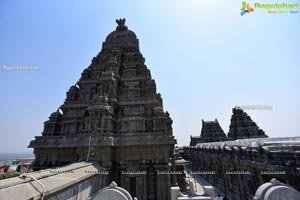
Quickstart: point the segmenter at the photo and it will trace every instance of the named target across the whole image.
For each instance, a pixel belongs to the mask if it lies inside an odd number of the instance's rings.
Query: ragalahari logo
[[[242,16],[247,13],[253,12],[255,10],[253,8],[249,6],[250,5],[245,2],[242,2],[242,6],[240,14],[242,15],[240,16]]]

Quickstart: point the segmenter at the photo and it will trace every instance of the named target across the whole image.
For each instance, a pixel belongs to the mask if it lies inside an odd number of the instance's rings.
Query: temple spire
[[[254,138],[264,138],[268,137],[264,132],[263,130],[258,127],[256,123],[252,120],[250,116],[240,108],[235,107],[232,110],[233,113],[231,119],[230,127],[228,135],[229,140],[243,139]]]
[[[121,19],[116,19],[116,23],[119,25],[116,27],[116,31],[124,31],[128,30],[128,28],[125,24],[126,20],[124,17],[123,19],[119,18]]]

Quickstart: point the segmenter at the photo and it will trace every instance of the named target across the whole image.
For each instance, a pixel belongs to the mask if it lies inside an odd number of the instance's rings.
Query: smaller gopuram
[[[227,138],[223,130],[219,124],[219,123],[216,118],[214,121],[206,121],[202,120],[202,128],[200,137],[195,137],[191,136],[190,146],[194,146],[198,143],[217,142],[222,141],[226,141],[227,139]]]
[[[250,116],[240,108],[234,108],[232,109],[233,113],[231,119],[231,123],[229,128],[228,139],[229,140],[243,139],[256,138],[264,138],[268,137],[264,132],[263,130],[258,127],[256,123],[252,120]]]

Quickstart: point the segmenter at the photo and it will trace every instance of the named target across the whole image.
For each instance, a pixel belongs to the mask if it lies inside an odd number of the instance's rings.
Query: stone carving
[[[102,45],[102,49],[98,55],[93,58],[92,63],[83,72],[79,81],[68,90],[66,99],[59,111],[53,113],[45,124],[42,136],[38,136],[30,143],[29,147],[34,148],[36,159],[32,168],[39,169],[61,165],[83,160],[96,161],[111,169],[110,178],[126,189],[140,200],[147,200],[148,195],[153,199],[162,199],[166,200],[170,198],[169,175],[157,175],[156,170],[148,170],[153,166],[157,171],[161,168],[169,168],[168,159],[173,156],[173,151],[175,140],[172,134],[172,120],[169,113],[163,110],[163,102],[161,96],[156,90],[156,85],[141,53],[139,47],[139,42],[134,32],[128,29],[125,23],[125,19],[119,19],[117,29],[108,35]],[[120,173],[129,166],[141,171],[146,170],[149,174],[132,175]],[[155,187],[160,183],[162,187]],[[54,161],[53,154],[57,155]],[[147,184],[150,179],[151,185]]]
[[[233,199],[238,199],[245,200],[252,199],[257,188],[264,183],[271,180],[272,178],[276,178],[300,191],[300,176],[299,172],[300,166],[300,159],[299,155],[300,145],[300,137],[294,137],[292,138],[267,138],[245,139],[234,141],[229,141],[209,143],[201,143],[194,147],[183,147],[183,158],[191,162],[191,169],[194,171],[213,171],[218,175],[203,174],[203,178],[212,183],[224,192],[231,195]],[[242,172],[241,175],[235,172]],[[219,151],[214,149],[219,147]],[[233,174],[228,174],[228,172],[233,172]],[[274,184],[279,182],[273,181]]]
[[[198,136],[190,136],[190,146],[196,146],[197,143],[215,142],[240,139],[255,138],[264,138],[268,137],[263,130],[259,128],[256,124],[246,112],[239,108],[233,108],[233,114],[231,118],[231,122],[228,137],[228,139],[223,130],[220,126],[217,120],[213,121],[206,121],[202,120],[202,128],[200,137]]]
[[[125,24],[126,20],[124,17],[123,19],[119,19],[119,21],[117,18],[116,22],[118,25],[119,26],[115,29],[118,31],[123,31],[128,29],[126,25]]]
[[[252,138],[264,138],[269,136],[265,135],[264,131],[258,127],[254,121],[252,121],[251,117],[245,112],[242,109],[238,108],[233,108],[233,114],[232,114],[230,127],[228,135],[228,139],[231,140],[241,139]]]
[[[278,179],[273,178],[271,181],[260,186],[257,190],[255,194],[254,200],[295,200],[300,199],[300,192],[288,185],[284,184],[277,180]]]
[[[122,188],[117,186],[117,184],[113,181],[108,187],[104,188],[97,193],[92,199],[93,200],[133,200],[130,194],[126,190]],[[137,200],[136,197],[135,200]]]
[[[190,146],[194,146],[198,143],[212,142],[225,141],[227,140],[227,138],[223,130],[216,119],[214,120],[216,121],[206,121],[202,120],[202,128],[200,137],[195,137],[191,136]]]
[[[199,194],[196,192],[195,191],[195,186],[193,182],[191,181],[189,181],[189,185],[190,191],[188,194],[183,194],[180,192],[180,188],[177,186],[173,186],[171,189],[171,200],[213,200],[215,195],[214,196],[214,191],[213,187],[207,186],[203,186],[206,187],[202,189],[206,190],[204,192],[204,194]]]
[[[120,26],[124,26],[126,21],[126,19],[124,18],[122,19],[118,19],[120,20],[116,19],[116,23]]]

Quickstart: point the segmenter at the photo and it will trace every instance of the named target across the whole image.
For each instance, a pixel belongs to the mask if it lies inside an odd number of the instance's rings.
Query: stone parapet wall
[[[257,188],[262,184],[269,181],[273,178],[275,178],[300,190],[299,184],[300,182],[300,156],[299,147],[295,142],[289,145],[286,142],[282,143],[272,143],[255,147],[247,146],[228,146],[224,144],[217,145],[213,143],[196,147],[183,147],[183,158],[191,162],[191,167],[194,172],[197,173],[208,171],[209,172],[214,172],[214,174],[201,174],[205,179],[219,188],[225,193],[231,194],[236,199],[240,199],[244,200],[248,199],[252,199]]]
[[[0,182],[0,200],[27,199],[41,199],[58,200],[81,199],[86,199],[99,190],[105,187],[109,182],[109,176],[104,173],[106,169],[95,163],[79,162],[81,163],[75,163],[63,167],[47,169],[24,174],[22,176],[23,178],[18,177],[2,180]],[[102,173],[92,173],[94,172],[104,172]]]

